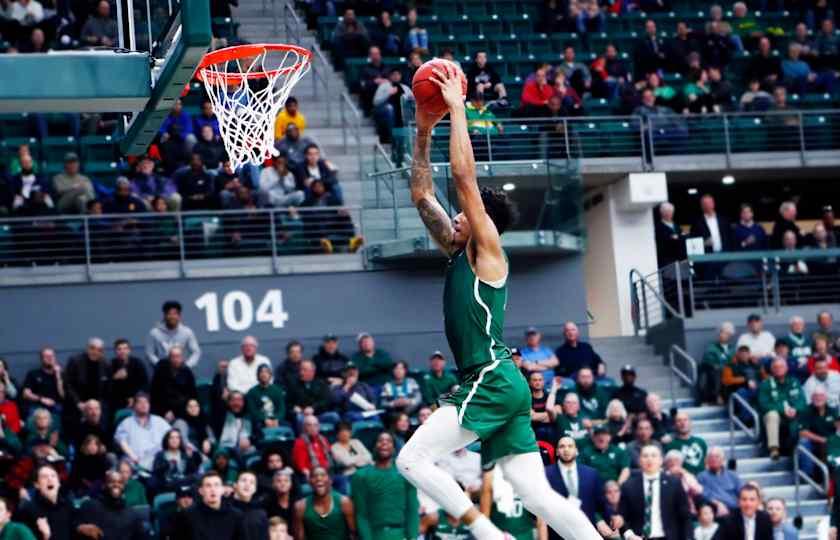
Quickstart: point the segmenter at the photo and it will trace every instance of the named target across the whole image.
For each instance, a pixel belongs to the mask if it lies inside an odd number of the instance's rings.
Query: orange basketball
[[[443,71],[447,65],[455,69],[460,78],[462,86],[462,93],[466,98],[467,84],[467,80],[462,70],[455,64],[448,60],[435,58],[422,64],[415,73],[412,82],[412,90],[418,110],[422,109],[431,113],[438,114],[442,114],[447,111],[447,107],[444,101],[439,87],[430,79],[435,77],[433,70],[437,67],[438,71]]]

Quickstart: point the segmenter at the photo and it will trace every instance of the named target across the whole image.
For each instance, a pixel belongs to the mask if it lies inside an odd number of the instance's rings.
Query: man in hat
[[[386,351],[376,347],[376,343],[373,336],[367,332],[362,332],[357,337],[358,350],[352,355],[350,360],[357,366],[360,379],[364,382],[374,387],[381,387],[389,379],[393,365],[393,361],[390,354]]]
[[[318,352],[312,358],[317,368],[319,377],[324,378],[330,385],[340,384],[341,380],[342,371],[344,367],[349,361],[348,357],[339,351],[338,346],[338,337],[331,333],[324,336],[323,343]]]
[[[273,372],[270,364],[260,364],[257,368],[257,384],[246,393],[246,407],[251,417],[253,425],[262,427],[276,427],[286,418],[286,394],[283,388],[273,383]]]
[[[160,527],[160,536],[161,540],[173,540],[177,538],[178,531],[176,525],[180,518],[179,514],[188,511],[194,504],[194,492],[192,487],[187,485],[182,485],[176,491],[175,508],[175,512],[168,514],[164,513]]]
[[[95,199],[95,193],[92,181],[87,176],[80,174],[80,162],[77,154],[70,152],[64,155],[64,170],[53,177],[53,188],[58,198],[57,207],[60,213],[73,213],[77,214],[84,213],[88,202]]]
[[[584,449],[581,456],[583,463],[597,470],[603,482],[612,480],[622,484],[630,477],[630,455],[619,446],[611,444],[611,435],[609,430],[604,424],[594,427],[592,434],[592,444]]]
[[[615,389],[612,398],[617,399],[623,403],[629,414],[638,414],[645,411],[645,404],[647,397],[647,392],[635,385],[637,375],[635,369],[632,365],[626,365],[622,367],[620,372],[623,385]]]
[[[442,395],[451,391],[454,387],[458,385],[458,381],[454,374],[446,370],[446,361],[445,357],[441,351],[435,350],[429,358],[429,371],[423,375],[421,382],[421,387],[424,403],[436,407],[438,398]]]
[[[354,362],[349,362],[343,369],[343,383],[332,388],[332,398],[333,402],[339,410],[344,420],[350,422],[362,419],[372,415],[373,411],[376,411],[376,395],[369,385],[359,380],[361,372]]]

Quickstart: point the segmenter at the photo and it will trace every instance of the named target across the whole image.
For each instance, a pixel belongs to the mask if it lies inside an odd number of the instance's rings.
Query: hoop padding
[[[247,162],[258,166],[277,153],[274,147],[274,132],[275,120],[294,86],[310,68],[311,53],[305,49],[289,45],[260,44],[224,48],[207,54],[199,66],[197,76],[203,82],[213,109],[218,119],[221,137],[232,165],[235,170]]]

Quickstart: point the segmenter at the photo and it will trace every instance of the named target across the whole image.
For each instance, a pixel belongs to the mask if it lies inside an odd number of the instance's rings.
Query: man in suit
[[[692,536],[691,521],[687,496],[679,480],[671,477],[662,471],[663,460],[661,451],[657,446],[649,445],[642,448],[639,459],[641,474],[634,475],[622,485],[619,512],[624,522],[622,533],[625,540],[687,540]]]
[[[721,522],[713,540],[769,540],[773,538],[773,526],[769,516],[766,512],[759,510],[760,498],[758,489],[750,484],[746,484],[739,491],[738,509],[733,512]]]
[[[661,268],[685,259],[686,255],[685,241],[686,237],[678,225],[674,223],[674,205],[669,202],[663,202],[658,208],[659,218],[655,224],[655,235],[657,251],[658,265]]]
[[[619,516],[613,516],[606,503],[603,484],[596,470],[588,466],[576,462],[578,451],[574,438],[565,435],[559,440],[557,448],[557,463],[545,467],[545,473],[551,487],[558,493],[578,505],[595,526],[600,534],[605,537],[612,537],[617,535],[621,522]],[[553,530],[549,529],[548,536],[549,540],[556,540],[560,538]],[[540,519],[537,526],[541,529],[546,526]],[[608,525],[607,519],[613,526]]]
[[[701,197],[700,204],[703,215],[691,226],[689,237],[702,237],[704,241],[704,247],[705,253],[717,253],[729,250],[731,245],[731,225],[725,218],[717,214],[715,208],[715,200],[711,195],[707,194]],[[704,279],[717,279],[723,266],[718,263],[705,263],[698,268]]]

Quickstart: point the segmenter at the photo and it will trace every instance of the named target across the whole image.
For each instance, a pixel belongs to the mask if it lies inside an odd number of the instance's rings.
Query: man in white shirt
[[[15,20],[24,26],[30,26],[41,22],[44,18],[44,12],[42,4],[36,0],[18,0],[10,3],[7,9],[6,16],[11,19]]]
[[[751,358],[761,361],[766,358],[773,356],[776,340],[772,333],[763,329],[763,322],[760,314],[749,314],[747,321],[748,332],[741,335],[737,341],[736,348],[743,346],[749,347]]]
[[[270,368],[270,362],[268,358],[257,353],[258,343],[255,337],[251,336],[246,336],[241,343],[241,355],[236,357],[230,361],[227,371],[227,387],[229,391],[238,391],[244,395],[252,388],[258,384],[257,372],[261,365],[268,365]]]
[[[827,361],[823,360],[816,360],[813,365],[814,369],[813,373],[806,381],[803,388],[806,400],[809,405],[812,401],[812,396],[815,390],[820,387],[824,389],[828,397],[828,406],[832,407],[836,407],[840,406],[840,373],[830,370]]]
[[[149,395],[141,392],[134,396],[133,414],[121,421],[117,427],[114,439],[131,462],[151,471],[155,454],[161,450],[163,437],[172,427],[161,417],[150,413]]]

